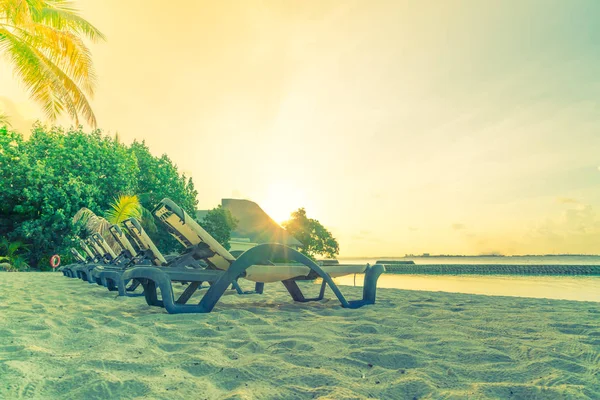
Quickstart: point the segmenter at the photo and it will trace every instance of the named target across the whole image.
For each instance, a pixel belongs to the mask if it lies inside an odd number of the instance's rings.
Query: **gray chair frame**
[[[163,307],[170,313],[207,313],[212,311],[216,304],[231,284],[239,278],[243,277],[246,269],[267,259],[282,258],[300,263],[308,267],[317,275],[323,279],[319,296],[312,298],[306,298],[294,279],[289,279],[282,282],[294,301],[301,302],[317,301],[323,299],[326,287],[329,286],[343,307],[352,309],[375,303],[377,281],[379,277],[385,270],[384,265],[378,264],[366,267],[363,288],[363,296],[361,300],[348,301],[330,276],[322,270],[320,266],[300,252],[280,244],[261,244],[245,252],[233,262],[228,270],[187,270],[179,268],[149,267],[133,267],[123,272],[122,279],[136,279],[142,283],[147,304],[151,306]],[[198,304],[186,304],[202,282],[209,282],[211,285]],[[172,286],[172,282],[189,282],[188,288],[175,300]],[[162,299],[157,298],[159,288]]]

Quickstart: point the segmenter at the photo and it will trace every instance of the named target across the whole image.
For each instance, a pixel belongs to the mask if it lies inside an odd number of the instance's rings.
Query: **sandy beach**
[[[600,398],[600,303],[380,289],[377,304],[357,310],[342,309],[329,292],[329,300],[310,304],[294,304],[280,284],[267,284],[265,295],[226,295],[211,314],[169,315],[162,309],[148,307],[142,297],[120,298],[101,287],[53,273],[0,273],[0,399],[72,399],[145,398],[156,399],[368,399],[596,399]],[[359,297],[360,288],[343,287],[349,297]]]

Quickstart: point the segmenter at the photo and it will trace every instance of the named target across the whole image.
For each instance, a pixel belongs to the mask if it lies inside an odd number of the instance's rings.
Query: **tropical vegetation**
[[[234,231],[237,226],[238,222],[229,210],[224,208],[220,204],[218,206],[208,212],[200,222],[201,226],[214,238],[228,250],[230,249],[230,245],[229,240],[230,240],[232,231]]]
[[[16,271],[28,269],[29,267],[24,256],[27,252],[27,245],[19,241],[10,242],[4,237],[0,242],[0,255],[0,264],[0,268],[9,271]]]
[[[81,117],[92,126],[96,127],[96,118],[88,100],[93,96],[96,79],[90,52],[84,39],[96,42],[104,39],[103,34],[91,24],[80,16],[70,0],[0,0],[0,51],[13,66],[14,75],[22,82],[32,98],[41,105],[47,117],[53,122],[60,114],[67,113],[78,125]],[[7,121],[5,116],[4,123],[0,117],[0,126]]]
[[[75,226],[81,226],[84,228],[86,235],[98,233],[104,237],[117,253],[120,251],[119,247],[108,232],[110,225],[119,224],[130,218],[135,218],[144,224],[146,221],[142,219],[143,210],[148,214],[150,213],[142,207],[137,195],[131,195],[121,194],[110,204],[109,209],[105,210],[103,216],[99,216],[87,207],[82,207],[74,216],[72,221]],[[153,221],[148,224],[150,224],[154,227]],[[152,218],[150,214],[150,222]]]
[[[77,235],[84,232],[83,224],[73,223],[73,217],[83,207],[104,218],[123,218],[124,214],[117,213],[113,207],[116,196],[138,194],[140,206],[151,210],[159,199],[168,197],[180,205],[191,215],[195,212],[197,201],[193,181],[180,172],[177,167],[166,155],[154,156],[144,142],[136,142],[128,146],[98,131],[84,132],[81,128],[65,130],[57,127],[46,128],[38,123],[27,140],[19,133],[0,127],[0,236],[12,241],[21,241],[30,246],[26,261],[33,266],[46,266],[52,254],[60,254],[64,262],[68,262],[68,247],[72,246]],[[179,247],[164,230],[153,230],[149,227],[149,236],[160,243],[158,247],[167,252],[176,251]]]
[[[303,244],[299,250],[306,255],[314,259],[315,257],[320,256],[331,258],[335,258],[339,253],[339,245],[337,241],[330,232],[316,219],[308,218],[304,207],[294,211],[288,221],[283,222],[282,226],[299,241]]]

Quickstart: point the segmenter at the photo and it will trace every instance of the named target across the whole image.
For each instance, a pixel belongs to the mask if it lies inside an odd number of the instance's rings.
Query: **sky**
[[[597,0],[563,0],[331,1],[205,1],[77,0],[82,15],[105,33],[108,41],[91,45],[99,82],[92,103],[101,129],[110,134],[118,133],[123,143],[144,139],[155,155],[166,153],[196,183],[200,210],[216,206],[223,197],[253,199],[279,223],[300,206],[326,226],[340,242],[340,256],[399,256],[409,253],[456,254],[513,254],[600,253],[600,30],[597,20],[600,4]],[[11,66],[0,57],[0,107],[11,116],[15,128],[26,132],[33,121],[45,117],[11,73]]]

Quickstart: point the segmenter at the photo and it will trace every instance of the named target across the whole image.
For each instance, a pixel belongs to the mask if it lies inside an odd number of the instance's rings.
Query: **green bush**
[[[80,228],[72,224],[72,217],[80,208],[85,207],[100,215],[119,194],[140,194],[142,204],[150,210],[159,199],[169,196],[193,216],[197,202],[195,189],[192,180],[179,173],[177,168],[166,155],[159,157],[153,156],[143,142],[127,146],[114,139],[104,135],[98,130],[87,133],[80,128],[67,130],[57,127],[48,128],[37,123],[27,141],[20,133],[9,131],[6,127],[0,128],[0,235],[13,241],[20,240],[29,245],[27,263],[45,269],[52,254],[67,255]],[[176,248],[175,242],[163,237],[164,250],[168,252]]]

